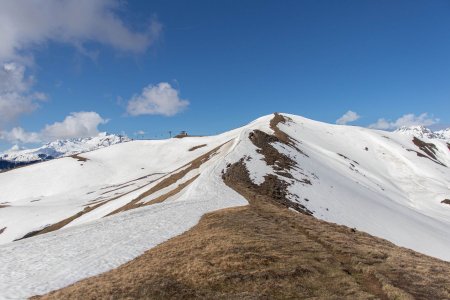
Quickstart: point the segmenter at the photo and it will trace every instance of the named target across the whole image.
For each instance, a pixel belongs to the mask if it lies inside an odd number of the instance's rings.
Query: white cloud
[[[154,18],[150,20],[147,27],[141,31],[136,31],[126,26],[118,14],[123,8],[124,1],[120,0],[55,0],[35,1],[13,0],[0,0],[0,126],[8,124],[24,114],[30,113],[38,108],[39,102],[47,98],[44,94],[33,91],[34,78],[26,75],[26,71],[33,62],[33,51],[49,42],[63,43],[73,46],[78,52],[94,59],[99,54],[95,46],[99,44],[110,46],[121,51],[135,53],[141,53],[148,49],[158,38],[162,30],[162,25]]]
[[[146,132],[142,130],[139,130],[135,132],[134,135],[144,135]]]
[[[390,130],[399,128],[403,126],[413,126],[417,125],[428,126],[438,123],[439,119],[432,116],[428,115],[428,113],[423,113],[417,116],[414,114],[406,114],[394,121],[390,121],[383,118],[378,119],[376,123],[369,125],[369,128],[379,129],[386,130]]]
[[[152,84],[145,87],[140,95],[134,95],[129,101],[127,107],[127,113],[133,116],[142,115],[157,115],[172,116],[180,112],[189,105],[189,102],[180,98],[176,89],[172,88],[170,84],[165,82],[163,82],[153,86]]]
[[[26,132],[23,128],[19,127],[14,127],[16,128],[13,128],[9,131],[4,131],[0,132],[0,139],[6,140],[10,142],[17,143],[37,143],[41,142],[41,138],[39,134],[34,132]]]
[[[357,113],[350,110],[349,110],[342,116],[340,118],[336,120],[336,124],[343,125],[345,125],[351,122],[353,122],[359,119],[360,119],[360,117]]]
[[[111,46],[124,51],[143,52],[157,39],[161,32],[163,26],[155,19],[150,23],[145,31],[135,32],[126,26],[117,14],[124,2],[117,0],[57,0],[35,1],[2,0],[1,4],[0,17],[0,60],[22,60],[27,58],[26,51],[50,41],[61,42],[71,44],[81,51],[86,51],[85,44],[89,42],[95,42]]]
[[[21,115],[34,111],[38,106],[38,102],[46,99],[46,94],[31,91],[34,80],[29,76],[27,77],[25,73],[25,67],[19,64],[13,63],[6,63],[0,66],[0,125],[8,123],[14,120]]]
[[[22,127],[16,127],[9,131],[0,131],[0,139],[6,140],[13,143],[35,143],[51,141],[57,139],[62,139],[77,138],[95,136],[99,134],[98,127],[99,125],[107,123],[108,121],[95,112],[73,112],[61,122],[56,122],[50,125],[46,125],[40,132],[26,132]]]
[[[41,134],[44,138],[48,140],[73,138],[94,136],[99,133],[98,128],[99,125],[104,124],[108,122],[108,120],[102,118],[98,113],[94,112],[75,112],[66,117],[62,122],[56,122],[51,125],[46,125]]]

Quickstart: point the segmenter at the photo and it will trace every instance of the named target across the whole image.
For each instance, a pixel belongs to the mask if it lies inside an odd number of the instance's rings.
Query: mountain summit
[[[430,129],[424,126],[419,125],[417,126],[405,126],[401,127],[394,131],[396,133],[408,135],[413,136],[415,136],[419,138],[438,139],[446,140],[450,142],[450,128],[445,129],[437,131],[433,131]]]
[[[373,281],[376,287],[383,284],[373,275],[362,273],[362,263],[367,266],[408,256],[408,264],[417,265],[425,261],[435,268],[442,262],[411,251],[394,247],[400,246],[443,260],[450,261],[450,238],[448,231],[450,224],[450,168],[450,144],[440,139],[433,140],[358,127],[327,124],[288,114],[275,114],[262,117],[245,126],[216,136],[175,138],[164,140],[126,142],[85,153],[32,165],[0,174],[0,243],[0,268],[15,270],[0,278],[0,297],[16,294],[26,297],[64,287],[81,279],[114,269],[173,237],[180,235],[206,220],[203,229],[221,228],[216,234],[229,234],[217,241],[237,242],[233,235],[252,229],[250,237],[256,238],[271,227],[274,231],[266,236],[270,242],[282,233],[291,232],[286,241],[298,234],[313,242],[312,254],[319,248],[329,254],[315,261],[333,260],[336,267],[345,266],[344,276],[359,274],[364,291],[377,294],[382,289],[372,290],[364,284]],[[361,231],[373,236],[367,245],[383,245],[376,249],[369,247],[372,258],[353,265],[351,253],[343,255],[360,244],[350,234]],[[290,274],[323,274],[320,270],[284,270]],[[206,258],[196,263],[215,269],[225,265],[215,265]],[[345,235],[345,244],[338,243],[344,239],[328,235],[335,230]],[[221,218],[212,218],[208,213],[226,209]],[[247,251],[246,261],[256,259],[252,254],[264,248]],[[310,250],[297,248],[301,243],[291,245],[298,255]],[[201,246],[208,240],[199,240],[196,248],[206,251],[210,248]],[[205,236],[203,232],[190,238],[190,242]],[[267,256],[266,265],[279,260]],[[389,246],[376,237],[393,242]]]

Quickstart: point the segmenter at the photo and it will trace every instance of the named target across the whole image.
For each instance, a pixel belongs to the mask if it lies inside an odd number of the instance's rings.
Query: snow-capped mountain
[[[445,139],[450,141],[450,128],[446,128],[448,129],[438,130],[440,131],[435,131],[435,134],[441,139]]]
[[[424,126],[419,125],[417,126],[405,126],[401,127],[394,131],[396,133],[408,135],[413,136],[415,136],[419,138],[438,139],[446,140],[450,141],[450,128],[444,129],[445,130],[434,131]]]
[[[358,127],[327,124],[288,114],[276,114],[262,117],[243,127],[215,136],[178,138],[150,141],[133,141],[77,155],[32,165],[0,174],[0,254],[0,298],[15,295],[27,297],[63,287],[81,279],[113,269],[194,226],[204,214],[220,209],[247,205],[245,191],[267,196],[283,207],[326,221],[347,226],[393,242],[397,245],[445,260],[450,261],[450,147],[447,141],[439,139],[430,140],[420,136],[381,131]]]
[[[0,154],[0,162],[2,161],[6,164],[13,167],[35,162],[73,155],[86,152],[91,151],[116,144],[131,141],[128,137],[104,132],[93,137],[69,139],[65,140],[58,140],[44,144],[44,145],[38,148],[30,149],[21,149],[17,146],[15,146],[11,149]]]

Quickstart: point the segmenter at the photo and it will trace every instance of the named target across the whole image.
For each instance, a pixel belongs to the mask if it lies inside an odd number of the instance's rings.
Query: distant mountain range
[[[69,156],[95,150],[117,144],[133,140],[126,136],[113,134],[103,132],[98,135],[93,137],[68,139],[64,140],[58,140],[47,143],[40,147],[31,149],[22,149],[16,146],[7,151],[0,153],[0,171],[7,170],[26,165],[38,162],[66,156]],[[420,138],[437,139],[445,140],[450,142],[450,128],[438,131],[434,131],[424,126],[419,125],[417,126],[402,126],[393,132],[396,133],[413,136]]]
[[[424,126],[408,126],[410,127],[403,126],[393,132],[403,134],[419,137],[418,138],[440,139],[450,141],[450,128],[444,129],[445,130],[434,131]]]
[[[44,145],[38,148],[28,149],[21,149],[17,146],[0,154],[0,170],[5,170],[38,162],[66,156],[69,156],[95,150],[117,144],[130,141],[131,139],[125,136],[103,132],[93,137],[68,139],[64,140],[58,140],[44,144]]]

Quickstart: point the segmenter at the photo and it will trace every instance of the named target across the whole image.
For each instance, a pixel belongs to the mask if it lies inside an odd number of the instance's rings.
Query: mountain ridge
[[[131,141],[128,137],[120,135],[112,134],[103,131],[96,136],[83,138],[77,138],[61,140],[56,140],[45,144],[37,148],[27,149],[20,149],[17,145],[10,149],[0,154],[0,169],[10,169],[17,166],[21,166],[47,160],[74,155],[106,147],[120,143]],[[3,167],[1,167],[1,163],[3,163]]]
[[[407,135],[416,136],[420,138],[436,139],[440,139],[445,140],[450,142],[450,128],[443,129],[435,131],[433,131],[430,129],[424,126],[420,125],[416,126],[403,126],[399,128],[394,131],[396,133]]]
[[[11,258],[1,262],[8,268],[16,270],[10,277],[3,278],[5,291],[17,292],[16,285],[27,295],[47,292],[111,269],[135,258],[146,250],[193,227],[204,214],[220,209],[248,205],[244,195],[226,185],[230,173],[249,191],[253,191],[282,207],[325,221],[347,226],[388,240],[398,245],[445,260],[449,260],[450,240],[448,234],[450,206],[441,201],[448,198],[450,151],[445,141],[415,140],[409,136],[357,127],[326,124],[290,114],[276,114],[261,117],[245,126],[216,136],[150,141],[135,141],[120,144],[79,155],[77,159],[70,157],[50,161],[0,174],[0,188],[5,191],[0,202],[0,228],[6,228],[0,235],[0,251]],[[45,274],[19,284],[29,272],[35,272],[39,265],[30,266],[18,260],[16,253],[24,251],[23,246],[27,249],[27,260],[39,257],[46,263]],[[72,249],[68,254],[71,262],[66,271],[75,270],[67,279],[54,276],[51,270],[61,266],[60,258],[50,255],[66,251]],[[41,277],[52,282],[51,287],[40,289]],[[109,265],[98,265],[99,250]],[[48,253],[43,257],[38,245],[48,245]],[[14,239],[21,238],[34,231],[33,237],[10,243]],[[31,182],[32,186],[25,190],[14,188]]]

